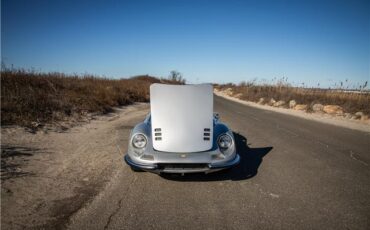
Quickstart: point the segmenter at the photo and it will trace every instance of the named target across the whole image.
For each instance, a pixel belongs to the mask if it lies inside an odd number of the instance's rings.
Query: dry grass
[[[149,87],[151,83],[161,82],[175,84],[179,82],[170,81],[149,76],[139,76],[128,79],[123,79],[117,80],[87,75],[83,76],[73,75],[67,75],[59,73],[36,73],[31,71],[19,70],[3,70],[1,73],[1,125],[15,124],[28,126],[33,122],[46,123],[60,120],[72,115],[79,115],[90,112],[106,113],[112,111],[113,106],[119,106],[128,105],[137,102],[149,102]]]
[[[365,114],[370,115],[370,95],[369,91],[355,91],[347,92],[338,89],[334,90],[314,88],[293,87],[288,84],[282,84],[281,82],[273,85],[249,83],[242,83],[238,85],[232,84],[217,85],[214,87],[224,90],[231,87],[233,95],[239,95],[240,99],[249,101],[258,102],[261,97],[268,101],[272,98],[277,101],[281,100],[285,101],[287,107],[290,100],[294,100],[299,104],[305,104],[309,105],[308,109],[309,111],[313,104],[319,103],[325,105],[338,105],[343,108],[344,112],[353,113],[361,111]]]

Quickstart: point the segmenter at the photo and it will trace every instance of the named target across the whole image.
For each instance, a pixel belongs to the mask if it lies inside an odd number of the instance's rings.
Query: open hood
[[[212,148],[213,126],[213,88],[211,84],[191,85],[177,85],[151,84],[150,89],[151,121],[153,146],[157,151],[172,152],[196,152],[208,150]]]

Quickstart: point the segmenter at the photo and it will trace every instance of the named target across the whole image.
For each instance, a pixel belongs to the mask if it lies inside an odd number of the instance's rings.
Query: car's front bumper
[[[142,163],[136,162],[130,158],[130,157],[127,153],[124,157],[125,162],[132,167],[146,171],[157,173],[162,173],[160,172],[169,173],[192,173],[205,172],[207,173],[229,168],[237,165],[240,161],[240,156],[236,153],[234,158],[230,160],[220,162],[210,163],[167,163],[169,162],[163,163]]]

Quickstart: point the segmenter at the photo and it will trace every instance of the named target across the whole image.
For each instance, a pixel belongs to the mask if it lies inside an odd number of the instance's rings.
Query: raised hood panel
[[[150,88],[152,135],[154,149],[167,152],[192,152],[205,151],[212,148],[213,126],[213,89],[211,84],[191,85],[176,85],[152,84]],[[208,138],[210,140],[204,140]]]

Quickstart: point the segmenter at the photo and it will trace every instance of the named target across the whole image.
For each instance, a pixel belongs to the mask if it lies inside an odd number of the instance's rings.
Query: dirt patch
[[[81,187],[75,188],[74,191],[75,195],[57,200],[52,201],[52,207],[50,210],[50,215],[55,219],[48,223],[41,226],[36,226],[36,228],[41,229],[64,229],[66,228],[70,218],[72,216],[94,197],[98,193],[101,188],[101,184],[86,183],[81,185]]]
[[[100,192],[111,178],[112,174],[122,168],[122,156],[117,149],[125,150],[131,128],[143,119],[149,110],[148,104],[140,104],[116,109],[114,113],[108,115],[95,117],[87,122],[79,123],[73,127],[65,129],[61,132],[58,128],[44,127],[36,132],[30,132],[20,127],[10,127],[2,128],[1,165],[1,201],[2,213],[1,224],[4,229],[62,229],[66,227],[71,216],[84,206],[95,196]]]
[[[33,173],[22,170],[23,166],[26,165],[30,157],[37,153],[40,153],[40,149],[36,148],[32,148],[20,146],[1,145],[1,180],[4,181],[13,178],[28,176],[33,175]]]

